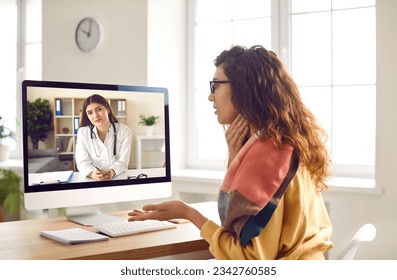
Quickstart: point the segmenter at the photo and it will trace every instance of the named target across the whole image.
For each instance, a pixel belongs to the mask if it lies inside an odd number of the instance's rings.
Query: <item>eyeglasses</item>
[[[149,176],[146,174],[140,173],[142,174],[140,174],[136,176],[128,176],[127,179],[137,179],[146,178]]]
[[[216,84],[220,84],[229,83],[231,82],[228,80],[211,80],[213,81],[209,81],[210,87],[210,92],[213,94],[215,92]]]

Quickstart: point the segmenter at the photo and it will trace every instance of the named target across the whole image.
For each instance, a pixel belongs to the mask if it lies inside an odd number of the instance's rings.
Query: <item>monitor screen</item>
[[[62,208],[151,199],[171,196],[172,190],[170,168],[170,156],[168,90],[166,88],[102,84],[25,80],[22,84],[24,174],[24,190],[25,208],[29,210]],[[107,130],[103,133],[105,125]]]

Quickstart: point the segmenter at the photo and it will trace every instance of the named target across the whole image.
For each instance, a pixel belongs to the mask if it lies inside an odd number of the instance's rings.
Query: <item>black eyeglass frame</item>
[[[218,84],[230,83],[230,81],[228,80],[211,80],[213,81],[209,81],[210,87],[210,92],[213,94],[215,91],[215,85]]]
[[[140,174],[136,176],[128,176],[127,179],[137,179],[146,178],[149,176],[146,174],[140,173],[142,174]]]

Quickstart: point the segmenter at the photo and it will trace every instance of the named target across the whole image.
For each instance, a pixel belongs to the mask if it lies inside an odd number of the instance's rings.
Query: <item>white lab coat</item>
[[[104,143],[99,139],[96,127],[95,126],[92,130],[96,136],[91,137],[91,128],[88,126],[79,128],[77,134],[76,149],[75,156],[77,168],[81,175],[87,176],[98,167],[100,169],[114,169],[116,176],[124,172],[128,169],[132,139],[132,134],[129,127],[120,123],[115,123],[117,133],[116,154],[115,158],[113,154],[114,143],[113,126],[111,126],[107,134]]]

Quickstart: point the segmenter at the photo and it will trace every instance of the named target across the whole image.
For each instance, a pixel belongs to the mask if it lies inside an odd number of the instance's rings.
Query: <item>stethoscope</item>
[[[97,137],[93,130],[94,126],[95,125],[90,125],[90,135],[94,148],[96,156],[99,158],[100,154],[96,146],[94,139],[98,138]],[[117,136],[116,127],[114,123],[115,122],[110,121],[113,127],[114,142],[113,149],[113,157],[116,158],[116,150]]]

